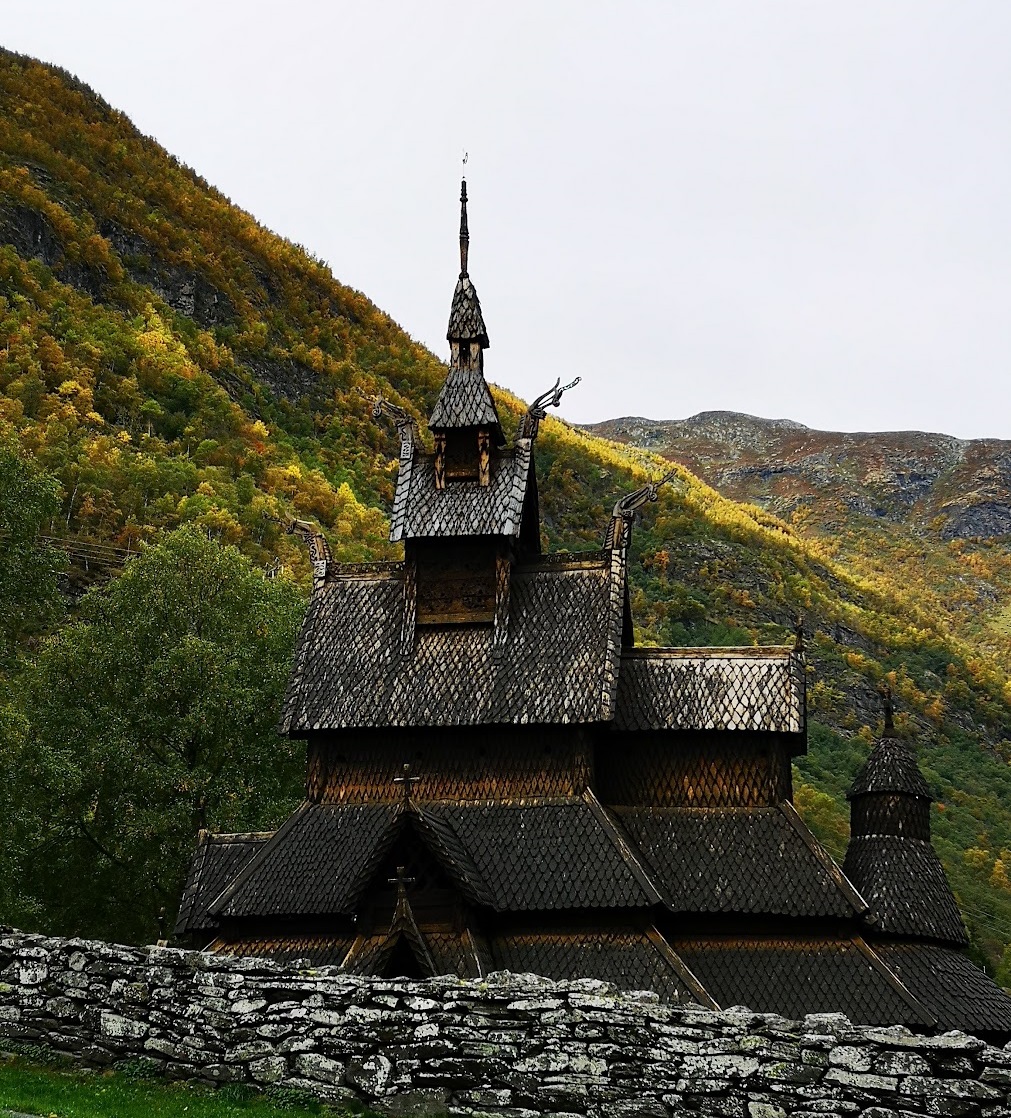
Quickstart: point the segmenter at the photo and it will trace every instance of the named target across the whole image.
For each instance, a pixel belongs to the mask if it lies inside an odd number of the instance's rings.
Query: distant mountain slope
[[[625,445],[647,449],[680,463],[734,500],[751,502],[779,516],[807,538],[816,539],[851,569],[909,587],[951,630],[994,655],[1006,672],[1011,665],[1008,643],[1011,616],[1011,440],[959,440],[947,435],[916,432],[844,433],[818,431],[786,419],[769,420],[731,412],[707,412],[683,420],[613,419],[586,429]]]
[[[335,280],[327,266],[263,228],[74,78],[33,60],[0,52],[0,423],[61,482],[63,503],[49,534],[127,548],[181,522],[194,522],[266,565],[280,563],[301,578],[309,572],[303,551],[275,520],[295,513],[321,523],[339,560],[360,560],[397,554],[385,538],[397,462],[394,432],[371,419],[368,396],[381,391],[423,420],[433,403],[446,368],[361,294]],[[846,833],[843,793],[880,722],[877,688],[888,678],[900,699],[900,728],[922,743],[921,759],[940,802],[933,816],[939,845],[977,943],[997,962],[1011,934],[1011,695],[1011,578],[1003,545],[941,539],[952,498],[938,457],[935,494],[887,504],[894,519],[852,511],[820,477],[814,458],[793,475],[754,475],[735,492],[718,469],[767,469],[779,460],[776,439],[808,437],[794,429],[753,436],[754,446],[735,448],[712,429],[686,461],[716,484],[774,511],[723,496],[685,468],[644,516],[634,535],[632,572],[637,633],[644,643],[792,642],[796,615],[804,614],[811,668],[811,752],[801,763],[799,803],[820,835],[838,851]],[[598,546],[615,498],[668,468],[656,451],[609,441],[549,419],[536,446],[546,545],[570,550]],[[841,491],[872,504],[885,501],[855,465]],[[508,434],[523,406],[506,391],[496,390]],[[447,315],[454,276],[431,277],[445,288]],[[810,454],[832,455],[816,438]],[[797,501],[805,486],[818,501]]]
[[[1011,535],[1011,440],[961,440],[945,435],[916,432],[846,433],[818,431],[789,420],[769,420],[732,412],[704,412],[684,420],[615,419],[589,426],[586,430],[613,440],[648,449],[678,461],[733,499],[754,501],[786,518],[800,506],[816,511],[822,523],[829,524],[854,514],[887,519],[939,534],[943,538],[989,538]]]

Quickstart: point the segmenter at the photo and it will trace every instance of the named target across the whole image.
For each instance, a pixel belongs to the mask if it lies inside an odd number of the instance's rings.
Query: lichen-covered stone
[[[371,979],[342,974],[332,966],[311,970],[264,960],[228,958],[166,948],[144,949],[9,933],[0,937],[0,1039],[44,1044],[99,1068],[123,1059],[152,1058],[167,1076],[307,1089],[324,1101],[364,1104],[393,1118],[494,1115],[498,1118],[671,1118],[680,1114],[724,1118],[924,1118],[1011,1118],[1011,1053],[960,1033],[920,1036],[905,1028],[857,1027],[839,1014],[815,1014],[797,1023],[737,1007],[722,1013],[658,1002],[652,994],[623,993],[595,980],[556,982],[535,976],[501,973],[474,981],[447,976],[431,980]]]

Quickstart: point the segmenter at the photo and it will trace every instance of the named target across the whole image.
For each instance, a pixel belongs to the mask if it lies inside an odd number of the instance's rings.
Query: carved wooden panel
[[[479,479],[479,434],[475,428],[450,429],[446,435],[446,478],[452,480]]]
[[[471,622],[492,622],[494,618],[496,579],[496,548],[494,542],[481,540],[459,540],[448,546],[431,547],[421,540],[415,553],[417,577],[417,624],[449,624]]]
[[[434,482],[436,490],[444,490],[446,482],[446,434],[437,432],[434,436],[435,455],[434,460]]]

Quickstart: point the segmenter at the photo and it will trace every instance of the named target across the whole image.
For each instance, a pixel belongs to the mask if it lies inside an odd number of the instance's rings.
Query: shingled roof
[[[514,569],[509,600],[508,643],[496,649],[492,626],[418,627],[412,644],[405,652],[400,641],[407,605],[403,566],[391,565],[383,569],[330,568],[325,581],[314,588],[302,631],[282,713],[281,731],[296,734],[312,730],[372,726],[471,725],[486,723],[571,723],[607,720],[611,717],[624,601],[624,558],[618,552]]]
[[[938,1031],[960,1030],[976,1034],[997,1033],[1003,1037],[1011,1032],[1011,997],[960,952],[936,945],[897,943],[875,945],[874,950],[898,976],[907,988],[937,1019]]]
[[[621,730],[676,729],[761,730],[799,733],[804,731],[804,671],[802,658],[790,648],[764,647],[759,648],[721,649],[625,649],[622,654],[614,725]]]
[[[450,370],[429,420],[429,428],[433,430],[468,427],[484,427],[493,429],[501,440],[501,424],[490,391],[481,369],[455,367]]]
[[[354,937],[310,934],[280,935],[232,939],[218,938],[207,949],[213,952],[241,957],[268,957],[280,963],[290,964],[307,960],[310,966],[340,966],[353,943]]]
[[[424,804],[423,813],[448,824],[476,867],[491,894],[496,911],[533,911],[600,908],[604,909],[649,908],[661,899],[630,850],[622,844],[599,807],[586,798],[521,803],[449,804]]]
[[[263,832],[232,834],[215,834],[201,830],[186,882],[174,931],[177,936],[216,928],[216,922],[208,913],[209,906],[271,836],[273,832]]]
[[[468,274],[464,272],[459,278],[454,290],[447,333],[447,341],[456,341],[477,342],[483,349],[491,347],[488,336],[477,292]]]
[[[391,522],[390,538],[393,542],[411,538],[489,535],[516,537],[520,534],[524,503],[531,481],[531,443],[523,440],[513,449],[491,459],[489,485],[482,485],[476,480],[458,480],[442,489],[436,489],[434,456],[417,453],[409,469],[400,471]]]
[[[877,741],[867,761],[859,771],[848,794],[849,800],[859,795],[871,793],[902,793],[932,800],[928,785],[920,770],[913,750],[907,743],[893,736],[884,736]]]
[[[397,813],[397,806],[381,804],[319,805],[305,803],[293,813],[209,907],[214,916],[281,916],[345,914],[351,912],[361,888],[366,884],[370,860],[381,858],[380,840],[387,834]]]
[[[930,842],[902,835],[878,834],[851,837],[842,869],[866,899],[877,918],[876,927],[879,932],[892,935],[921,937],[961,945],[968,943],[966,931],[939,858]]]
[[[849,918],[866,910],[867,906],[810,834],[790,804],[770,807],[723,809],[628,807],[611,809],[642,856],[671,911],[693,913],[775,914],[796,917],[822,917]]]
[[[602,929],[589,938],[576,928],[562,932],[545,931],[509,933],[492,938],[490,948],[495,967],[515,972],[549,975],[559,979],[591,978],[609,982],[624,990],[655,990],[666,1001],[691,1004],[699,1002],[699,992],[705,1005],[709,1002],[674,954],[667,949],[658,935],[652,938],[645,932],[628,928]]]
[[[934,1016],[906,988],[874,952],[860,939],[825,936],[774,938],[745,936],[672,939],[671,946],[721,1007],[741,1004],[756,1012],[774,1012],[797,1020],[810,1013],[843,1012],[852,1020],[870,1024],[934,1025]]]
[[[211,905],[213,914],[224,917],[326,916],[352,912],[399,835],[408,827],[471,902],[500,912],[652,907],[660,898],[637,861],[592,797],[520,803],[330,804],[303,804]]]

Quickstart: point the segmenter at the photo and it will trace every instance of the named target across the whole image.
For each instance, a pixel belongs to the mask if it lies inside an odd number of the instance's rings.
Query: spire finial
[[[465,174],[461,181],[461,194],[460,247],[461,277],[468,276],[468,264],[469,234],[467,212],[467,191]],[[468,156],[465,152],[463,158],[464,171]]]
[[[882,689],[882,695],[884,715],[884,721],[883,736],[890,737],[894,736],[893,708],[892,693],[890,686],[886,684]]]

